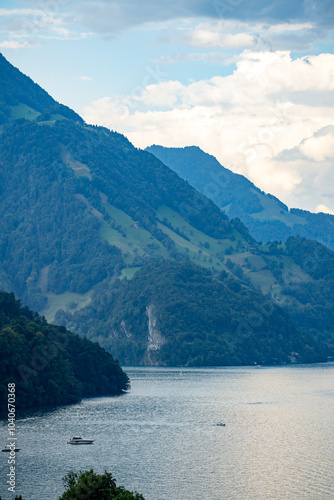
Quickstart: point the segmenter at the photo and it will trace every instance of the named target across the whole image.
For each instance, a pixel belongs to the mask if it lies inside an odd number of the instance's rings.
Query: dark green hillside
[[[41,274],[45,273],[47,280],[47,291],[55,293],[61,293],[67,290],[78,293],[85,293],[94,285],[114,273],[115,269],[123,267],[123,260],[119,249],[106,243],[97,236],[100,222],[85,201],[86,197],[94,197],[94,192],[86,178],[76,178],[72,170],[64,166],[61,160],[61,149],[53,129],[28,122],[11,124],[0,136],[0,166],[1,184],[0,213],[3,214],[0,221],[0,248],[3,288],[11,284],[10,288],[32,307],[41,310],[47,301],[42,293],[43,287],[40,283]]]
[[[274,196],[263,192],[242,175],[235,174],[221,165],[214,157],[204,152],[199,147],[167,148],[155,145],[145,149],[153,154],[197,189],[211,199],[232,218],[237,217],[241,219],[248,228],[253,237],[258,241],[286,240],[289,236],[298,235],[312,239],[316,239],[322,243],[334,249],[334,216],[320,213],[316,214],[294,208],[289,211],[288,207]]]
[[[305,238],[297,237],[289,237],[286,243],[286,253],[293,258],[294,261],[307,271],[310,276],[315,280],[326,279],[334,280],[334,252],[322,245],[316,241],[308,240]]]
[[[82,396],[114,395],[119,394],[128,388],[129,383],[128,378],[116,361],[96,343],[83,339],[61,327],[50,325],[38,315],[16,301],[13,294],[0,292],[0,380],[1,408],[7,408],[7,383],[15,383],[16,407],[21,408],[52,405],[60,405],[78,402]]]
[[[307,240],[304,238],[297,238],[291,237],[287,240],[285,252],[305,271],[313,278],[306,283],[303,283],[296,280],[286,284],[285,288],[282,291],[282,299],[283,303],[288,297],[286,308],[301,330],[310,332],[325,343],[332,344],[334,335],[334,309],[333,305],[334,289],[334,252],[315,241]]]
[[[310,335],[301,335],[285,312],[262,295],[242,286],[224,271],[218,276],[213,276],[210,272],[192,264],[165,261],[144,266],[130,282],[118,282],[109,292],[105,289],[96,295],[92,303],[80,312],[73,315],[58,314],[58,320],[66,322],[82,333],[98,339],[100,343],[110,350],[125,364],[199,365],[277,364],[290,362],[291,352],[298,352],[298,361],[321,361],[327,358]]]

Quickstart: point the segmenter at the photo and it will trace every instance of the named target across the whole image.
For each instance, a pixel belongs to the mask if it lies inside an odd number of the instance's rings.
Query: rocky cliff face
[[[146,309],[146,313],[148,317],[148,334],[147,357],[147,364],[152,365],[152,366],[158,364],[155,360],[155,353],[160,350],[161,346],[166,343],[166,340],[161,333],[157,325],[157,319],[156,308],[153,304],[149,304]],[[161,361],[159,364],[161,365]]]

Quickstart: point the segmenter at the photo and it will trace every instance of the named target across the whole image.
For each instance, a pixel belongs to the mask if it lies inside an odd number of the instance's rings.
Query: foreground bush
[[[80,471],[79,473],[69,472],[63,479],[64,485],[66,490],[59,500],[76,500],[80,499],[99,500],[110,500],[114,499],[121,500],[144,500],[144,497],[140,494],[136,492],[134,493],[124,489],[122,486],[117,486],[116,482],[111,473],[97,474],[91,469],[90,471]]]

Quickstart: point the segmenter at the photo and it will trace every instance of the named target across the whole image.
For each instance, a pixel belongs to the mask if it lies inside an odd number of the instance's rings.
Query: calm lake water
[[[63,492],[62,477],[68,472],[93,468],[96,472],[111,471],[119,484],[142,493],[146,500],[160,500],[329,499],[334,499],[334,364],[318,365],[265,368],[220,368],[186,369],[154,368],[126,368],[132,383],[131,391],[122,397],[86,399],[79,404],[53,410],[25,413],[17,422],[17,433],[21,450],[17,455],[17,493],[24,495],[25,500],[56,500]],[[8,471],[7,454],[1,453],[1,483],[0,495],[6,500],[10,499],[5,482]],[[73,434],[95,439],[93,446],[68,446],[66,442]],[[0,421],[1,444],[7,442],[6,421]],[[227,426],[216,426],[221,421]]]

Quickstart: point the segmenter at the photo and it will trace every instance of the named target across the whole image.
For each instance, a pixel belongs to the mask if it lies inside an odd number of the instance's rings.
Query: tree
[[[92,469],[88,471],[70,472],[63,478],[64,486],[66,490],[59,500],[75,500],[79,499],[100,500],[111,500],[115,499],[120,500],[144,500],[144,497],[140,494],[136,492],[134,493],[124,489],[122,486],[117,486],[112,474],[106,471],[104,474],[96,474]]]

